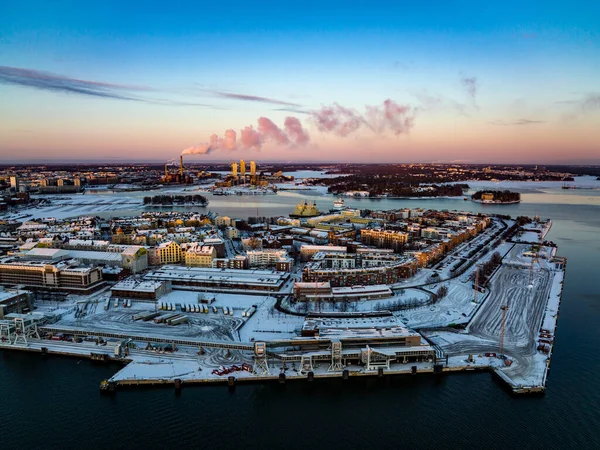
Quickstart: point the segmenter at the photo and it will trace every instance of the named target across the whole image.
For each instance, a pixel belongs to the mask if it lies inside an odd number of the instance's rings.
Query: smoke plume
[[[344,137],[360,128],[361,124],[365,123],[364,118],[357,112],[351,109],[346,108],[336,103],[330,106],[323,106],[320,110],[313,112],[313,118],[319,130],[323,132],[331,132]]]
[[[291,141],[298,145],[304,145],[308,143],[310,139],[309,135],[303,128],[300,122],[297,118],[293,117],[286,117],[284,124],[285,129]]]
[[[222,147],[227,150],[235,150],[236,148],[236,140],[237,136],[236,132],[232,129],[228,129],[230,130],[226,130],[225,134],[225,138],[224,138]]]
[[[241,132],[241,141],[243,149],[260,149],[262,144],[260,133],[257,131],[250,125],[245,127]]]
[[[289,142],[289,137],[276,125],[269,119],[265,117],[260,117],[258,120],[258,129],[263,141],[266,140],[274,140],[277,144],[282,145],[287,145]]]
[[[208,143],[203,144],[185,149],[182,154],[208,154],[217,150],[232,150],[243,149],[260,150],[264,142],[272,141],[281,146],[289,146],[304,145],[308,143],[310,139],[308,134],[303,128],[299,120],[294,117],[286,117],[284,124],[285,130],[281,129],[271,120],[265,117],[259,117],[257,129],[250,125],[240,130],[240,141],[237,140],[237,134],[235,130],[231,129],[226,130],[223,138],[213,134]]]
[[[382,106],[367,106],[365,115],[361,114],[355,110],[344,107],[336,103],[330,106],[324,106],[320,110],[312,112],[312,118],[320,131],[333,133],[339,136],[345,137],[365,126],[374,132],[380,134],[390,129],[396,135],[408,133],[414,124],[414,119],[416,110],[407,105],[400,105],[389,99],[384,101]]]
[[[210,154],[213,150],[213,148],[209,145],[211,144],[202,144],[204,145],[192,146],[187,148],[183,150],[182,155],[195,154]]]

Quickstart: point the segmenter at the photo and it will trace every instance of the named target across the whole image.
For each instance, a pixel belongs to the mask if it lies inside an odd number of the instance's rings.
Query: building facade
[[[166,264],[181,263],[183,254],[181,246],[177,243],[173,241],[168,241],[161,244],[156,248],[160,264]]]
[[[70,291],[86,291],[103,284],[102,273],[100,267],[81,266],[73,260],[68,260],[56,262],[21,260],[14,258],[6,258],[0,262],[0,283],[10,285],[22,285],[35,288],[60,289]]]
[[[408,234],[404,232],[393,230],[388,230],[379,228],[379,229],[360,229],[361,240],[363,244],[373,246],[379,248],[385,248],[392,249],[396,251],[401,251],[404,247],[408,240]]]
[[[209,246],[197,244],[198,245],[192,245],[186,249],[184,254],[185,264],[189,266],[202,267],[212,267],[213,261],[217,256],[216,250],[213,246]]]

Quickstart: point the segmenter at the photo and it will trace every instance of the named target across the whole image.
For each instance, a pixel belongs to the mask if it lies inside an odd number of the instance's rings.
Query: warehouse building
[[[31,292],[17,289],[6,289],[0,286],[0,320],[3,320],[7,314],[15,313],[20,314],[28,312],[31,310]]]
[[[297,301],[358,301],[374,300],[392,297],[394,292],[388,286],[384,285],[363,286],[359,285],[347,287],[331,287],[330,282],[296,282],[294,285],[294,294]]]
[[[247,270],[186,267],[169,265],[153,271],[145,275],[145,280],[167,281],[171,282],[173,289],[201,289],[208,288],[220,291],[245,291],[278,292],[290,278],[290,273],[267,270]]]
[[[111,288],[111,296],[118,298],[149,300],[154,301],[172,291],[170,282],[147,280],[141,280],[130,277],[119,282]]]

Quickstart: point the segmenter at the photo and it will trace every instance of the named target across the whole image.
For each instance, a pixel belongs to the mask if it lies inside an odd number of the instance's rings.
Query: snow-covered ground
[[[219,313],[216,314],[222,314],[223,306],[233,308],[233,316],[238,317],[242,317],[242,313],[254,305],[262,303],[267,298],[262,296],[237,294],[228,294],[209,292],[187,291],[178,289],[171,292],[159,299],[159,303],[164,302],[180,305],[193,305],[198,304],[200,299],[203,298],[210,300],[215,299],[210,303],[209,314],[213,314],[212,310],[212,306],[218,307]]]
[[[189,323],[175,326],[170,326],[164,323],[157,324],[152,321],[133,320],[133,315],[141,311],[155,311],[155,305],[141,302],[133,302],[131,308],[125,308],[121,306],[115,308],[112,302],[110,309],[105,311],[102,304],[95,308],[88,309],[88,314],[82,317],[75,317],[74,313],[66,314],[54,325],[59,327],[64,326],[110,332],[128,333],[127,332],[146,334],[154,336],[164,336],[167,341],[170,337],[197,338],[212,340],[238,340],[236,329],[240,326],[243,319],[235,316],[223,315],[222,310],[217,313],[211,311],[207,314],[182,313],[189,318]]]
[[[429,286],[426,288],[435,292],[439,286],[445,285],[448,289],[448,294],[433,305],[428,305],[404,311],[399,311],[396,315],[406,324],[412,328],[439,327],[455,324],[466,323],[473,314],[477,306],[474,302],[474,293],[470,282],[464,283],[458,280],[447,282],[439,283],[439,285]],[[482,293],[479,300],[483,297]]]
[[[25,208],[21,209],[17,212],[4,216],[5,218],[10,219],[28,220],[36,218],[51,218],[62,219],[77,216],[94,216],[101,212],[110,211],[126,210],[140,208],[144,199],[140,197],[133,197],[126,194],[128,193],[115,193],[114,195],[82,194],[65,194],[60,196],[44,197],[39,197],[51,202],[51,205],[43,205]]]
[[[302,325],[304,321],[304,317],[290,315],[281,313],[274,308],[276,301],[274,298],[270,297],[264,299],[258,306],[256,311],[244,324],[239,331],[240,337],[242,341],[247,342],[253,340],[257,341],[285,339],[299,336]]]
[[[541,328],[554,332],[564,275],[564,271],[557,271],[549,261],[543,260],[534,266],[533,279],[533,287],[529,287],[530,277],[529,265],[524,263],[522,254],[529,246],[521,244],[516,246],[505,258],[505,262],[492,279],[490,286],[490,292],[465,331],[434,331],[425,333],[428,339],[441,347],[447,354],[452,356],[490,352],[500,352],[501,331],[503,322],[501,306],[508,305],[505,321],[504,352],[513,363],[508,367],[500,366],[501,376],[516,389],[544,386],[550,356],[538,350],[537,346]]]

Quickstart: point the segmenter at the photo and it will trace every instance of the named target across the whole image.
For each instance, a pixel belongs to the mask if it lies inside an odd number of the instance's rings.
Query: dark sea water
[[[100,396],[98,384],[118,370],[118,366],[95,365],[85,360],[0,351],[0,422],[2,426],[0,449],[135,448],[261,448],[268,449],[357,448],[600,449],[600,198],[596,192],[568,193],[569,197],[559,190],[526,193],[520,205],[488,207],[458,200],[405,201],[389,205],[389,201],[351,200],[352,206],[367,208],[417,207],[501,211],[511,215],[536,215],[552,218],[554,224],[549,238],[559,245],[559,255],[568,257],[567,273],[546,395],[537,397],[516,397],[509,393],[488,373],[478,373],[352,380],[318,380],[313,383],[301,382],[238,385],[232,392],[225,386],[184,388],[179,396],[170,388],[121,390],[113,397]],[[266,209],[289,209],[299,198],[291,194],[286,203],[283,197],[256,200]],[[253,208],[242,202],[239,208],[223,199],[224,205],[211,208],[226,214],[244,217]]]

